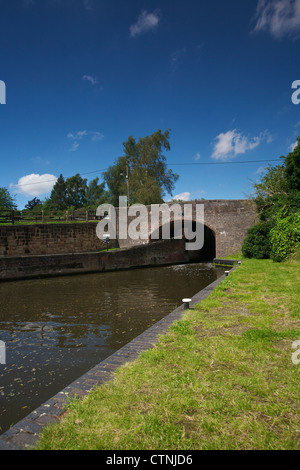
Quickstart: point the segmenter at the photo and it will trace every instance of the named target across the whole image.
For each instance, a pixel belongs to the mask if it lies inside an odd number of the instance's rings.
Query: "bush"
[[[270,238],[269,240],[270,224],[263,222],[259,222],[248,230],[247,235],[244,241],[242,248],[242,253],[245,258],[268,259],[270,256],[271,251]]]
[[[299,212],[283,218],[281,213],[278,214],[275,225],[270,231],[270,235],[271,251],[270,256],[273,261],[277,262],[281,262],[287,259],[295,250],[296,246],[300,241],[300,212]]]

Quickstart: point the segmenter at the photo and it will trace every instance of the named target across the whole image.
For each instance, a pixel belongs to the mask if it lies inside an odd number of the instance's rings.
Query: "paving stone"
[[[13,444],[8,442],[1,438],[0,439],[0,450],[10,450],[8,451],[16,450],[20,450],[22,449],[18,446],[14,445]]]
[[[36,434],[32,434],[27,432],[21,432],[17,434],[9,441],[14,445],[22,447],[27,448],[34,446],[39,438],[40,437]]]

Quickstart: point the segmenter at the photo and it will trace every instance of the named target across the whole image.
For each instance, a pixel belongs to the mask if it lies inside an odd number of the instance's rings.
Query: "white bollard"
[[[184,310],[186,310],[190,308],[189,305],[191,301],[191,299],[189,298],[184,298],[185,299],[182,299],[183,304],[184,302]]]

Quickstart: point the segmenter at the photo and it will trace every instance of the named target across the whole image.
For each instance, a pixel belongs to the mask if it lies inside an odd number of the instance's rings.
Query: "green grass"
[[[164,450],[236,449],[299,449],[300,442],[299,415],[299,388],[300,366],[292,363],[292,342],[300,338],[300,315],[299,311],[300,285],[300,254],[288,262],[276,264],[269,260],[246,260],[218,286],[208,298],[186,313],[180,321],[176,322],[153,349],[142,353],[138,360],[120,367],[112,381],[96,389],[82,400],[73,400],[60,422],[45,429],[37,449],[94,449],[125,450],[149,449]]]
[[[115,247],[113,248],[108,248],[110,249],[104,248],[102,250],[98,250],[98,252],[109,251],[121,250],[120,249],[119,247]]]

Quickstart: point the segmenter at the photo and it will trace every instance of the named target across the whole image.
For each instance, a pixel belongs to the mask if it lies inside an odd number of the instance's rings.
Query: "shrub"
[[[242,248],[242,255],[246,258],[266,259],[270,257],[271,247],[269,237],[270,225],[265,222],[259,222],[248,230],[247,235],[244,241]]]
[[[271,251],[270,256],[273,261],[277,262],[281,262],[287,259],[295,250],[296,246],[300,241],[300,212],[299,212],[283,218],[281,213],[278,214],[275,225],[270,231],[270,235]]]

